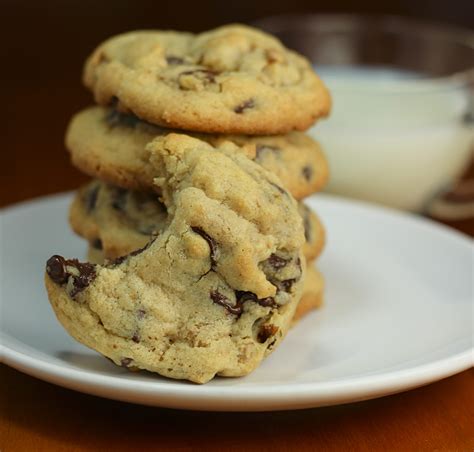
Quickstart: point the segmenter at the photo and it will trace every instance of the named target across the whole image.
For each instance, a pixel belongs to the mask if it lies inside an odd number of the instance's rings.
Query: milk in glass
[[[453,79],[428,79],[419,74],[394,69],[377,67],[316,67],[317,71],[330,90],[333,98],[333,109],[329,120],[318,122],[309,133],[322,144],[330,163],[331,177],[326,191],[413,211],[420,211],[431,198],[444,189],[460,174],[470,155],[474,141],[473,126],[469,120],[470,98],[466,86]]]

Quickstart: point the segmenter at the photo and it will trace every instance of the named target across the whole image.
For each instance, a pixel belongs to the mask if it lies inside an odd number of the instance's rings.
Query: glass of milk
[[[279,36],[285,43],[309,57],[313,62],[318,73],[330,89],[333,99],[332,115],[326,120],[318,122],[308,133],[321,143],[329,160],[332,175],[326,191],[420,213],[430,200],[446,189],[460,174],[473,154],[474,145],[474,33],[467,31],[388,16],[374,17],[351,15],[304,15],[300,16],[281,16],[261,20],[257,25]]]

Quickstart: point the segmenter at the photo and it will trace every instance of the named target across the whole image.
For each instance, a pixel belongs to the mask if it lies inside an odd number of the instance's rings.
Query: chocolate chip
[[[255,302],[264,307],[275,307],[279,306],[274,302],[276,301],[271,297],[267,297],[262,299],[257,298],[256,294],[248,291],[235,291],[236,299],[235,304],[232,304],[230,300],[227,297],[216,290],[212,290],[210,293],[210,297],[212,301],[220,305],[225,307],[229,313],[239,316],[243,313],[243,304],[248,301]]]
[[[126,368],[130,366],[130,365],[133,361],[133,359],[131,358],[125,357],[121,359],[121,366]]]
[[[216,290],[212,290],[210,293],[210,297],[213,302],[222,306],[226,308],[228,312],[235,315],[240,316],[243,309],[242,304],[237,301],[234,306],[227,297]]]
[[[274,152],[280,152],[281,150],[282,149],[276,146],[272,146],[263,144],[257,144],[256,147],[256,159],[257,161],[261,158],[263,153],[267,151]]]
[[[172,55],[168,55],[170,56],[166,56],[166,60],[169,65],[180,65],[185,63],[185,61],[183,58]]]
[[[103,249],[103,245],[101,239],[99,238],[95,238],[91,243],[91,245],[94,249],[101,250]]]
[[[114,267],[122,263],[128,259],[130,257],[135,256],[140,254],[151,246],[156,239],[156,237],[152,237],[150,241],[143,247],[133,251],[128,254],[119,257],[111,261],[110,260],[109,266]]]
[[[141,119],[132,113],[123,113],[119,111],[115,108],[110,108],[105,117],[105,121],[109,128],[119,127],[136,128],[140,127],[144,129],[147,133],[152,134],[158,135],[162,134],[169,133],[169,129],[166,129],[150,123]]]
[[[119,102],[120,102],[118,97],[116,96],[112,96],[110,100],[108,105],[114,109],[118,106]]]
[[[80,273],[79,277],[73,276],[73,289],[70,293],[71,297],[73,297],[83,290],[93,281],[96,276],[95,268],[92,264],[86,263],[78,264],[78,268]]]
[[[289,279],[278,282],[277,285],[279,289],[288,293],[291,291],[292,285],[296,282],[296,278],[292,278],[294,279]]]
[[[179,77],[187,75],[194,75],[198,78],[202,79],[210,83],[214,83],[215,81],[215,77],[220,74],[219,73],[219,72],[211,70],[205,69],[195,69],[193,70],[185,71],[180,74],[179,73]]]
[[[201,228],[192,226],[194,227],[191,227],[192,231],[196,233],[202,237],[208,244],[210,251],[211,268],[214,268],[217,262],[216,260],[217,258],[217,251],[218,251],[216,242]]]
[[[116,187],[116,188],[113,194],[113,199],[111,204],[114,209],[119,211],[123,211],[125,210],[126,200],[127,190],[123,188]]]
[[[149,248],[152,243],[153,243],[154,239],[153,240],[149,242],[143,247],[133,251],[129,253],[126,257],[130,257],[139,255],[140,254],[144,251]]]
[[[137,318],[141,320],[145,317],[146,313],[147,312],[143,309],[138,309],[137,312]]]
[[[273,297],[265,297],[267,298],[257,299],[256,298],[257,303],[264,307],[277,307],[277,305]]]
[[[267,261],[274,269],[280,269],[286,266],[291,260],[292,259],[285,259],[275,254],[271,254]]]
[[[72,298],[87,287],[94,279],[96,276],[95,265],[88,263],[81,263],[76,259],[67,260],[58,255],[54,255],[47,261],[46,268],[47,273],[56,284],[62,285],[68,282],[69,278],[72,278],[72,289],[69,294]],[[77,272],[72,273],[68,267],[74,268]]]
[[[255,107],[255,103],[253,99],[248,99],[235,107],[234,110],[235,113],[240,114],[244,113],[246,110],[251,109]]]
[[[252,301],[257,303],[265,307],[277,307],[277,305],[273,297],[268,297],[260,299],[252,292],[246,291],[236,291],[236,297],[239,303],[243,304],[244,302],[248,301]]]
[[[130,255],[124,255],[116,258],[111,261],[110,262],[110,266],[115,266],[120,264],[124,262],[129,256]]]
[[[99,185],[97,184],[87,191],[85,200],[86,210],[89,214],[95,209],[98,197],[99,189]]]
[[[273,339],[269,344],[268,343],[267,350],[271,350],[274,346],[277,340],[277,338]]]
[[[139,331],[135,331],[132,337],[132,341],[136,343],[139,343],[140,341],[140,336],[138,332]]]
[[[260,327],[257,337],[258,343],[262,343],[266,342],[268,338],[275,335],[278,330],[278,327],[272,324],[265,324]]]
[[[302,173],[304,177],[308,182],[312,180],[311,179],[313,174],[313,169],[308,165],[307,165],[303,167],[302,172]]]
[[[111,127],[123,126],[124,127],[134,128],[141,122],[139,118],[133,115],[120,112],[114,108],[109,110],[105,118],[106,123]]]
[[[67,282],[69,275],[66,269],[66,262],[63,257],[58,255],[54,255],[48,259],[46,266],[46,270],[48,274],[53,281],[58,284],[63,284]]]

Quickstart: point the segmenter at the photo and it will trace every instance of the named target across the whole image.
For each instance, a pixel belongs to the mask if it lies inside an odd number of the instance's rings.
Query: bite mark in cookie
[[[202,141],[171,134],[150,143],[149,152],[169,218],[163,230],[142,248],[104,265],[83,264],[56,256],[47,266],[46,281],[49,298],[59,320],[75,338],[127,368],[146,369],[163,375],[203,383],[216,375],[231,376],[244,375],[252,371],[279,342],[288,329],[302,291],[305,273],[300,260],[304,237],[302,221],[294,199],[275,190],[272,184],[279,184],[279,180],[243,155],[219,150]],[[253,324],[260,318],[279,329],[276,335],[262,344],[261,339],[271,330],[253,335]],[[128,193],[119,210],[114,209],[120,217],[128,211]],[[97,210],[103,201],[99,192]],[[219,178],[212,177],[219,167]]]
[[[164,205],[159,200],[156,194],[128,191],[125,196],[125,205],[122,211],[116,210],[112,205],[116,199],[117,187],[95,181],[80,189],[74,200],[70,210],[70,223],[75,232],[86,239],[92,244],[96,240],[100,240],[105,258],[111,260],[129,253],[136,249],[142,248],[148,241],[150,236],[157,236],[166,228],[170,218]],[[325,240],[323,227],[317,216],[302,203],[299,203],[298,208],[303,221],[306,242],[303,249],[307,261],[311,261],[322,252]],[[97,194],[97,206],[92,212],[88,212],[84,193],[88,193],[91,187],[95,187],[99,187]],[[214,239],[210,237],[213,242],[209,249],[213,248],[214,260],[217,261],[218,247]],[[286,259],[285,255],[276,257],[281,258]]]

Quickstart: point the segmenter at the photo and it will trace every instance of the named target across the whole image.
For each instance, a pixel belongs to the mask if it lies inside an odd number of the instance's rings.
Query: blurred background
[[[2,5],[2,27],[3,67],[2,99],[6,100],[6,108],[2,109],[2,150],[1,154],[2,182],[0,206],[36,196],[75,188],[87,178],[70,166],[63,144],[64,132],[71,115],[92,102],[92,96],[81,85],[81,73],[84,60],[94,47],[108,36],[128,30],[144,28],[156,28],[201,31],[229,22],[253,23],[269,16],[285,14],[333,13],[392,14],[408,18],[432,21],[464,28],[474,32],[474,4],[472,0],[433,1],[421,0],[384,1],[362,0],[355,2],[344,0],[321,1],[291,0],[252,1],[248,0],[228,1],[187,1],[173,2],[142,0],[125,0],[103,1],[82,0],[33,2],[24,0],[3,0]],[[297,46],[306,41],[304,36],[293,43]],[[272,29],[273,22],[259,22]],[[292,25],[292,33],[300,27],[297,22]],[[419,206],[411,206],[408,210],[419,210]],[[473,61],[466,60],[464,66],[469,66]],[[311,50],[312,40],[305,46]],[[436,51],[431,58],[436,60]],[[470,113],[464,112],[465,119]]]

